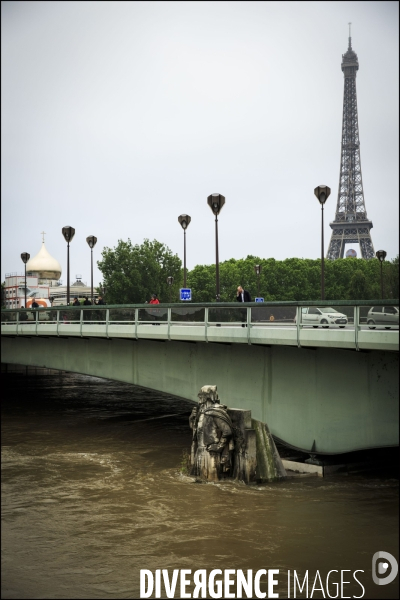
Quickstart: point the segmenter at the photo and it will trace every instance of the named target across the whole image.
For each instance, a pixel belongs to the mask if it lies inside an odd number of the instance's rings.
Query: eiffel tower
[[[346,243],[358,243],[360,248],[363,259],[370,259],[376,257],[370,233],[373,223],[367,217],[364,198],[361,167],[357,103],[356,86],[356,74],[359,67],[357,54],[352,50],[351,39],[351,32],[349,29],[349,37],[348,50],[342,57],[341,67],[344,74],[344,89],[341,155],[339,186],[335,220],[329,224],[332,229],[331,238],[326,258],[333,260],[343,257]]]

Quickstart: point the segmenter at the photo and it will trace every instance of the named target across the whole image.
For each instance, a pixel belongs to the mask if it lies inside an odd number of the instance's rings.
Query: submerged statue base
[[[220,403],[216,385],[207,385],[202,387],[198,395],[199,401],[198,407],[194,407],[188,421],[193,432],[193,438],[191,450],[191,475],[210,481],[218,481],[222,479],[231,478],[248,483],[259,481],[268,481],[285,477],[286,473],[268,428],[265,424],[251,419],[251,410],[232,409]]]

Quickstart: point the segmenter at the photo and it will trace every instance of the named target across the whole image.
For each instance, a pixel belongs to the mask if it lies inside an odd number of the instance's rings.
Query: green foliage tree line
[[[119,240],[115,248],[103,248],[102,259],[97,263],[102,275],[108,304],[131,304],[147,302],[153,293],[158,294],[160,302],[178,301],[180,288],[183,282],[183,272],[181,260],[166,246],[156,240],[151,241],[147,239],[140,245],[132,245],[130,239],[126,242]],[[220,288],[221,301],[228,302],[236,300],[236,288],[240,284],[251,293],[252,298],[256,297],[258,286],[254,265],[260,264],[262,268],[260,278],[260,294],[266,301],[319,300],[320,294],[321,260],[292,258],[281,261],[272,258],[266,259],[249,255],[244,259],[231,259],[220,263]],[[348,258],[325,262],[325,296],[327,300],[375,300],[381,298],[380,277],[380,264],[377,259],[367,260]],[[187,284],[192,290],[193,302],[213,302],[215,298],[215,265],[198,265],[188,273]],[[383,262],[384,298],[399,298],[399,286],[398,257],[392,261]],[[168,275],[174,277],[174,284],[170,287],[167,282]]]
[[[227,302],[236,300],[236,287],[241,285],[250,292],[253,299],[257,296],[258,288],[257,276],[254,270],[256,264],[261,265],[260,284],[260,295],[267,301],[294,301],[319,300],[321,292],[321,260],[291,258],[279,262],[272,258],[264,259],[254,256],[248,256],[239,260],[231,259],[220,264],[220,288],[221,301]],[[381,298],[380,275],[380,264],[378,260],[364,260],[353,258],[346,258],[333,261],[325,261],[325,299],[330,300],[375,300]],[[194,302],[209,302],[215,300],[215,265],[198,265],[188,273],[188,284],[191,289]],[[383,263],[384,298],[399,298],[398,256],[394,261]]]
[[[103,285],[106,291],[106,299],[108,304],[131,304],[144,303],[150,300],[152,294],[156,293],[161,301],[168,302],[170,291],[172,301],[177,298],[181,275],[181,261],[178,256],[173,254],[169,248],[156,240],[151,241],[147,239],[140,245],[132,245],[131,240],[126,241],[119,240],[117,246],[113,249],[105,247],[102,252],[102,260],[96,262],[103,276]],[[167,282],[168,275],[174,277],[174,283],[171,291]]]

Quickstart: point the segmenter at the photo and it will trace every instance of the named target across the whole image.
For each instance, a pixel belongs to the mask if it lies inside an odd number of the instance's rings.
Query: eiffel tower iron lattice
[[[351,44],[351,34],[349,31],[349,43],[347,52],[342,57],[341,67],[344,74],[344,92],[340,173],[338,195],[335,219],[330,225],[332,232],[327,254],[327,258],[333,260],[343,257],[346,243],[359,243],[362,259],[369,259],[374,258],[375,254],[370,232],[373,225],[372,221],[368,220],[365,205],[362,179],[358,119],[356,87],[356,76],[359,66],[357,54],[353,50]]]

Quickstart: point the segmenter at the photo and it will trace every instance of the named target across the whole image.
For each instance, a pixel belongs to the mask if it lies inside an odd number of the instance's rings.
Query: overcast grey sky
[[[357,84],[362,172],[367,213],[374,225],[371,234],[375,249],[385,249],[390,259],[398,254],[398,40],[398,2],[2,2],[2,282],[6,272],[24,272],[20,252],[38,253],[43,229],[48,252],[60,261],[66,283],[66,245],[60,230],[70,224],[77,230],[71,245],[71,281],[78,273],[90,283],[90,251],[85,240],[88,235],[98,236],[93,258],[97,261],[104,246],[114,247],[120,239],[140,243],[146,238],[159,240],[183,257],[183,234],[176,217],[185,212],[193,218],[187,233],[188,268],[215,262],[213,215],[205,200],[210,193],[223,193],[227,199],[219,219],[220,261],[252,255],[280,260],[289,257],[318,258],[320,254],[320,208],[312,190],[321,183],[333,189],[325,208],[325,250],[329,242],[338,193],[343,92],[342,56],[348,45],[348,21],[352,22],[352,41],[359,60]],[[95,266],[94,281],[97,286],[102,276]]]

